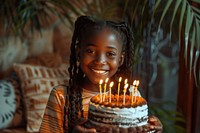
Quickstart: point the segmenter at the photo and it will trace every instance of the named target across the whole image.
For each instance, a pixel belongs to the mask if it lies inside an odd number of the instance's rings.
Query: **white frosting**
[[[90,120],[93,124],[98,125],[106,126],[107,125],[115,125],[121,127],[125,127],[125,128],[130,126],[134,127],[135,126],[141,126],[147,124],[148,112],[148,107],[146,104],[135,108],[132,107],[128,108],[115,108],[107,107],[103,105],[96,104],[92,102],[90,102],[89,111],[89,116],[90,114],[93,116],[92,120]]]

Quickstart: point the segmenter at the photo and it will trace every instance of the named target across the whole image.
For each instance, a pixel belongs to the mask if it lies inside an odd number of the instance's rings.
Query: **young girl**
[[[40,132],[54,132],[58,133],[69,132],[69,133],[74,132],[96,132],[96,130],[92,128],[88,129],[81,125],[85,122],[79,118],[83,118],[87,119],[88,111],[88,105],[91,97],[99,93],[99,80],[108,78],[117,83],[116,79],[119,79],[120,76],[130,79],[132,70],[134,53],[133,36],[131,31],[128,26],[124,23],[117,23],[110,21],[106,21],[94,20],[93,18],[86,16],[81,16],[76,20],[75,25],[74,33],[72,39],[71,47],[70,64],[69,70],[70,78],[68,87],[62,85],[54,88],[51,93],[49,99],[45,112],[41,126]],[[148,127],[140,128],[136,130],[143,131],[144,128],[155,128],[154,118],[151,122]],[[116,131],[112,131],[112,129],[103,129],[107,132],[119,132],[119,129],[116,129]],[[131,128],[132,132],[137,129]],[[157,124],[159,122],[156,120]]]

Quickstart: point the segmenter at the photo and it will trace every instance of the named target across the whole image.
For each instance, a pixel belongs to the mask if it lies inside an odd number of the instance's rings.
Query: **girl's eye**
[[[87,49],[86,52],[90,54],[95,54],[95,51],[91,49]]]
[[[110,57],[114,58],[116,55],[116,53],[114,52],[109,52],[108,51],[107,56]]]

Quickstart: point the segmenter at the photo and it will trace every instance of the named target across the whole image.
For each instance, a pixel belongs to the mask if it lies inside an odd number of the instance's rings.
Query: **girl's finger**
[[[150,127],[151,130],[155,130],[160,131],[162,130],[162,126],[158,126],[152,125]]]
[[[84,131],[84,133],[96,133],[96,129],[91,128],[93,129],[89,129],[85,128]]]
[[[128,133],[136,133],[137,131],[138,130],[134,127],[130,127],[128,130]]]
[[[115,128],[113,128],[113,133],[120,133],[120,129],[117,127]]]

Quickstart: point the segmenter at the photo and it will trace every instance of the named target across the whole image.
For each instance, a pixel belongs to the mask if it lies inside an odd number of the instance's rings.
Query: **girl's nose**
[[[95,63],[100,64],[106,64],[106,57],[102,54],[101,54],[97,56],[95,62]]]

